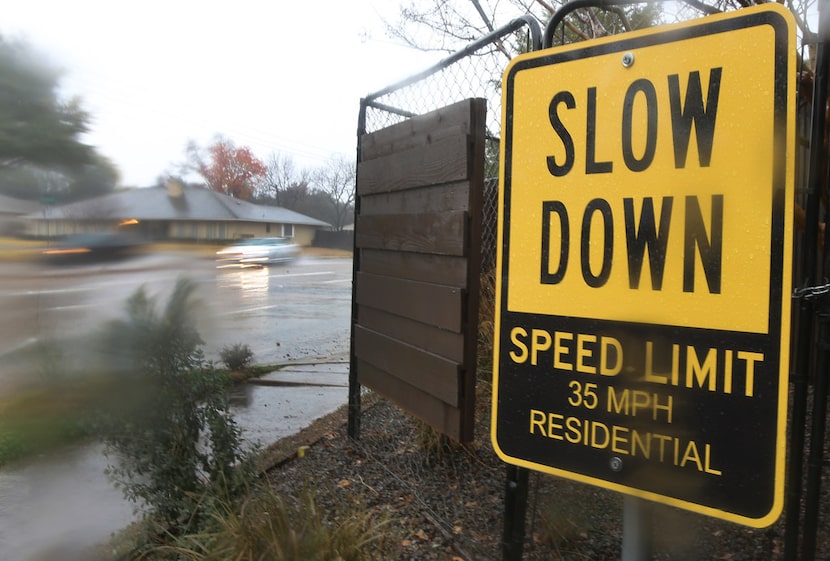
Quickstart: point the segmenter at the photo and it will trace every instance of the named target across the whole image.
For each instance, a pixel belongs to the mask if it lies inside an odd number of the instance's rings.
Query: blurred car
[[[41,252],[43,257],[47,262],[56,264],[69,263],[81,263],[99,261],[105,261],[121,259],[132,255],[141,244],[137,239],[131,236],[114,232],[94,232],[73,234],[62,237],[52,246],[45,249]]]
[[[245,266],[262,265],[287,262],[296,259],[300,253],[300,247],[287,238],[275,237],[271,238],[249,238],[241,240],[216,252],[219,266]]]

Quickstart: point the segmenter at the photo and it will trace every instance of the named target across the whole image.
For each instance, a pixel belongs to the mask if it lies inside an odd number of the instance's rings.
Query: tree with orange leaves
[[[245,146],[237,147],[231,140],[218,136],[213,143],[207,149],[207,159],[203,158],[196,147],[192,145],[187,148],[194,168],[203,178],[210,189],[233,197],[248,200],[254,192],[257,185],[267,173],[267,167]]]

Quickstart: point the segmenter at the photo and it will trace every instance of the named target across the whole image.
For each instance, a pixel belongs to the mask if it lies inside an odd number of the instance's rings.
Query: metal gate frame
[[[796,288],[792,297],[797,301],[794,339],[792,343],[795,353],[794,364],[791,370],[792,399],[785,509],[785,561],[798,559],[799,538],[801,534],[802,559],[809,561],[815,559],[819,512],[821,472],[825,464],[824,457],[830,360],[830,285],[830,233],[825,228],[820,245],[820,223],[827,222],[826,199],[830,171],[828,167],[826,110],[828,102],[828,65],[830,61],[830,9],[821,10],[817,36],[811,39],[816,45],[816,69],[812,85],[811,106],[803,105],[804,112],[809,109],[809,147],[806,176],[805,224],[800,246],[801,262],[793,283]],[[808,397],[811,380],[813,385],[813,411],[808,415]],[[806,429],[809,422],[811,428],[808,452],[806,448]],[[801,500],[805,503],[803,525],[801,519]],[[806,488],[802,486],[802,478],[806,478]],[[807,461],[806,475],[804,467],[805,454]]]
[[[796,164],[798,202],[805,211],[804,229],[796,236],[795,261],[793,279],[794,290],[792,353],[790,383],[792,400],[788,434],[788,461],[785,488],[785,561],[815,560],[822,470],[827,466],[824,448],[830,376],[830,228],[820,229],[827,220],[827,186],[830,182],[827,140],[828,74],[830,70],[830,8],[820,11],[818,33],[812,37],[805,37],[803,43],[816,46],[816,69],[809,95],[799,102],[797,119],[802,137]],[[420,114],[407,109],[383,103],[382,98],[432,76],[510,34],[527,27],[532,50],[551,47],[558,27],[567,15],[578,9],[595,8],[617,13],[620,7],[643,3],[636,0],[572,0],[555,13],[542,34],[539,24],[531,15],[518,18],[422,72],[371,94],[361,100],[358,122],[358,139],[367,131],[367,111],[373,108],[404,119]],[[504,559],[520,559],[524,537],[523,531],[527,497],[527,473],[521,468],[508,468],[505,507]],[[355,359],[352,336],[351,364],[349,390],[349,436],[355,439],[359,433],[361,388],[356,379]],[[697,0],[680,0],[705,14],[720,13],[718,9]],[[355,271],[359,260],[359,255],[355,255]],[[812,410],[808,406],[812,396]],[[355,310],[353,302],[353,326]]]
[[[805,156],[797,159],[807,170],[796,170],[797,176],[805,176],[804,200],[805,218],[803,234],[796,241],[800,261],[795,266],[793,285],[798,287],[792,296],[799,303],[794,308],[795,329],[791,341],[794,353],[790,371],[792,396],[785,503],[785,561],[795,561],[798,557],[800,541],[803,561],[813,561],[816,554],[816,541],[819,518],[821,474],[827,463],[824,458],[830,365],[830,228],[820,229],[827,219],[822,203],[827,197],[826,187],[830,182],[830,168],[828,158],[826,111],[828,106],[828,70],[830,63],[830,8],[820,12],[819,30],[815,38],[805,38],[805,43],[812,42],[816,45],[816,70],[809,98],[813,103],[799,106],[798,123],[805,123],[810,141]],[[573,0],[556,12],[545,29],[543,48],[550,48],[553,44],[556,29],[569,13],[581,8],[598,8],[613,12],[619,7],[641,3],[635,0]],[[695,0],[682,0],[706,14],[719,13],[717,9]],[[812,412],[808,415],[808,396],[812,382]],[[809,451],[806,447],[806,427],[810,424]],[[505,559],[520,559],[521,554],[508,556],[506,548]],[[802,501],[804,506],[804,518],[801,522]]]

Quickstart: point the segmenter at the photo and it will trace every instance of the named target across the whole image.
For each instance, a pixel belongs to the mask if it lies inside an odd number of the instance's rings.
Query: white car
[[[241,240],[216,252],[219,266],[252,266],[286,262],[296,259],[300,253],[300,247],[287,238],[273,237],[275,238],[249,238]]]

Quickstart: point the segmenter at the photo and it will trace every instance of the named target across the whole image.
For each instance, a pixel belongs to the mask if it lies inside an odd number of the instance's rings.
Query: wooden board
[[[386,335],[401,341],[406,341],[418,348],[422,349],[426,352],[438,355],[460,364],[463,363],[463,334],[440,329],[426,324],[376,309],[363,306],[359,308],[358,325]]]
[[[468,260],[462,258],[444,255],[434,255],[362,248],[359,255],[362,271],[371,274],[466,288]]]
[[[430,213],[454,211],[469,211],[469,184],[465,182],[438,185],[409,190],[382,193],[361,196],[361,216],[366,216],[382,214],[405,214]]]
[[[392,376],[421,389],[451,406],[459,406],[459,389],[458,378],[459,364],[405,343],[397,339],[365,328],[357,325],[355,332],[355,351],[362,359]]]
[[[453,332],[461,333],[463,322],[463,292],[462,288],[388,277],[384,277],[358,272],[356,276],[355,299],[358,306],[374,308]]]
[[[358,378],[360,384],[371,388],[390,400],[395,402],[398,406],[426,422],[448,436],[458,441],[465,441],[464,435],[461,431],[462,423],[462,410],[429,395],[419,388],[406,383],[367,363],[358,360],[357,364]]]
[[[442,213],[397,214],[358,216],[356,223],[356,246],[362,248],[388,249],[409,252],[432,254],[461,256],[465,255],[467,243],[466,213],[456,212],[446,212]]]
[[[483,123],[473,122],[478,117],[468,110],[471,100],[465,100],[423,115],[419,115],[371,134],[363,137],[360,144],[362,160],[372,160],[391,153],[405,151],[413,147],[420,146],[430,143],[433,139],[450,134],[457,135],[474,135],[474,129]]]
[[[426,145],[410,149],[404,152],[394,153],[378,159],[360,162],[358,166],[357,196],[370,194],[394,191],[465,180],[467,174],[465,157],[467,151],[466,136],[453,136],[438,139]]]

